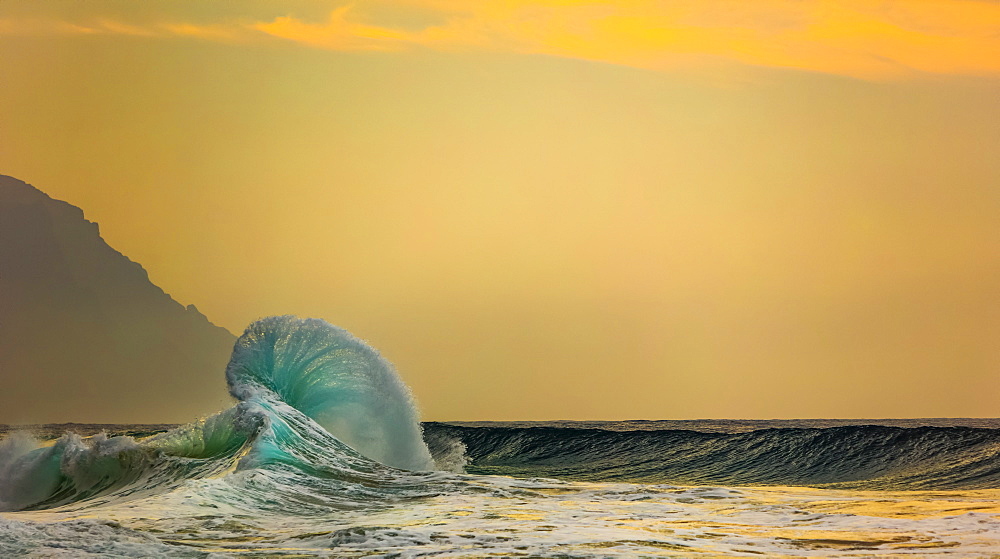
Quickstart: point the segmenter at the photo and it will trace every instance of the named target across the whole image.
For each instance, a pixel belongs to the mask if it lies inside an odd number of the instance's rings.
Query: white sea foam
[[[145,546],[149,556],[163,555],[166,550],[216,552],[228,557],[238,553],[288,554],[311,557],[474,557],[508,555],[542,557],[741,557],[786,556],[804,557],[911,556],[925,558],[992,558],[1000,547],[999,491],[914,493],[902,492],[857,492],[794,488],[682,487],[663,485],[585,483],[442,474],[430,481],[446,491],[397,506],[346,510],[316,509],[308,515],[293,516],[259,511],[253,496],[240,501],[238,476],[190,481],[176,491],[121,505],[102,507],[100,517],[118,524],[83,524],[86,533],[107,533],[124,557]],[[45,512],[4,514],[22,521],[15,543],[25,550],[34,537],[45,545],[95,554],[96,542],[74,541],[69,537],[80,512]],[[40,519],[55,523],[29,524]]]
[[[20,521],[7,518],[0,518],[0,557],[69,558],[109,558],[114,557],[133,558],[186,557],[205,557],[203,553],[196,553],[163,543],[151,534],[128,529],[115,522],[106,520],[79,519],[57,522]]]

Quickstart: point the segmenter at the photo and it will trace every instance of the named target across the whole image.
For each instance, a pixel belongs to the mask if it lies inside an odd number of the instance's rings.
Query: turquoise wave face
[[[65,435],[47,446],[20,435],[0,441],[0,510],[46,509],[65,506],[86,507],[167,492],[191,480],[222,476],[227,479],[227,489],[213,496],[221,502],[236,501],[242,506],[298,513],[311,507],[349,508],[426,494],[421,482],[430,474],[417,474],[404,470],[432,470],[434,463],[423,440],[411,394],[391,365],[374,350],[344,330],[322,321],[287,316],[266,318],[251,324],[236,343],[226,374],[231,393],[240,401],[236,406],[208,418],[147,438]]]
[[[409,470],[431,470],[434,464],[423,440],[412,395],[392,366],[372,348],[346,331],[320,320],[282,316],[262,319],[250,325],[236,343],[226,372],[231,394],[239,400],[249,400],[261,395],[272,396],[312,418],[328,432],[365,456],[386,465]]]

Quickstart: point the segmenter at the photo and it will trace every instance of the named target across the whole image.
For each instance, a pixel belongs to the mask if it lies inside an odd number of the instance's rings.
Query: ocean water
[[[344,331],[318,320],[272,317],[253,323],[237,342],[226,375],[236,406],[187,425],[48,425],[3,429],[0,451],[0,557],[1000,557],[1000,419],[736,421],[726,420],[594,422],[418,423],[412,395],[391,366],[371,348]]]

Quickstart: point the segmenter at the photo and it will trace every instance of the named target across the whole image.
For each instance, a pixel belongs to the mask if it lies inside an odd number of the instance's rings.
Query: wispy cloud
[[[111,35],[159,38],[174,36],[191,36],[214,40],[230,40],[248,36],[246,27],[235,25],[197,25],[185,23],[132,24],[118,20],[101,18],[78,22],[38,19],[0,19],[0,36],[41,36],[64,35]]]
[[[789,68],[871,79],[892,79],[924,74],[1000,74],[1000,3],[990,0],[889,0],[875,3],[865,0],[680,0],[672,3],[649,0],[384,0],[379,3],[347,4],[333,9],[325,19],[313,20],[284,15],[263,21],[232,20],[208,24],[179,22],[134,24],[106,18],[87,21],[0,20],[0,34],[109,34],[156,37],[190,37],[221,41],[287,40],[313,48],[341,51],[370,50],[395,51],[413,48],[444,50],[512,52],[574,58],[658,70],[695,66],[712,59],[759,66]],[[436,23],[416,28],[380,22],[387,10],[418,11]]]
[[[198,25],[186,23],[169,23],[161,25],[161,29],[172,35],[194,37],[210,40],[225,41],[234,41],[242,39],[246,40],[248,35],[244,27],[231,25]]]
[[[280,17],[271,22],[252,24],[253,28],[273,36],[298,42],[315,47],[334,50],[395,50],[414,42],[412,36],[405,32],[363,23],[351,19],[352,5],[336,8],[326,22],[315,24],[307,23],[291,17]]]
[[[407,45],[444,49],[480,49],[561,56],[660,70],[692,65],[709,56],[753,65],[792,68],[874,79],[900,77],[921,72],[951,74],[1000,74],[1000,2],[917,0],[879,2],[835,0],[712,0],[663,3],[651,0],[601,1],[532,0],[482,1],[401,0],[397,3],[440,13],[444,23],[412,32],[374,26],[359,7],[345,6],[335,11],[329,22],[311,23],[284,16],[256,28],[273,35],[323,49],[400,48]]]

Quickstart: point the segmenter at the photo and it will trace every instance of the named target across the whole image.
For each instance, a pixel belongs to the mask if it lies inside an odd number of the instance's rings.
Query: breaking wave
[[[861,489],[971,489],[1000,487],[1000,430],[968,427],[926,427],[846,426],[827,428],[765,429],[741,433],[658,430],[619,431],[552,427],[474,427],[438,423],[420,424],[412,395],[390,364],[369,346],[346,331],[319,320],[286,316],[265,318],[250,325],[236,343],[225,375],[237,405],[205,419],[151,436],[83,437],[69,433],[53,441],[40,441],[19,433],[0,439],[0,510],[81,509],[148,497],[169,496],[174,488],[196,487],[199,498],[212,505],[286,514],[376,507],[447,492],[454,483],[476,491],[472,478],[435,473],[439,470],[520,477],[706,485],[801,485]]]
[[[284,316],[264,318],[250,325],[236,343],[226,373],[231,393],[240,403],[206,419],[146,438],[96,436],[85,438],[70,432],[53,442],[37,441],[24,434],[13,434],[0,441],[0,510],[38,510],[70,505],[88,507],[167,492],[193,479],[224,478],[227,484],[213,488],[214,498],[260,509],[278,508],[286,512],[299,512],[317,507],[349,508],[424,494],[419,471],[434,470],[434,463],[424,443],[411,394],[392,367],[376,351],[344,330],[320,320]]]

